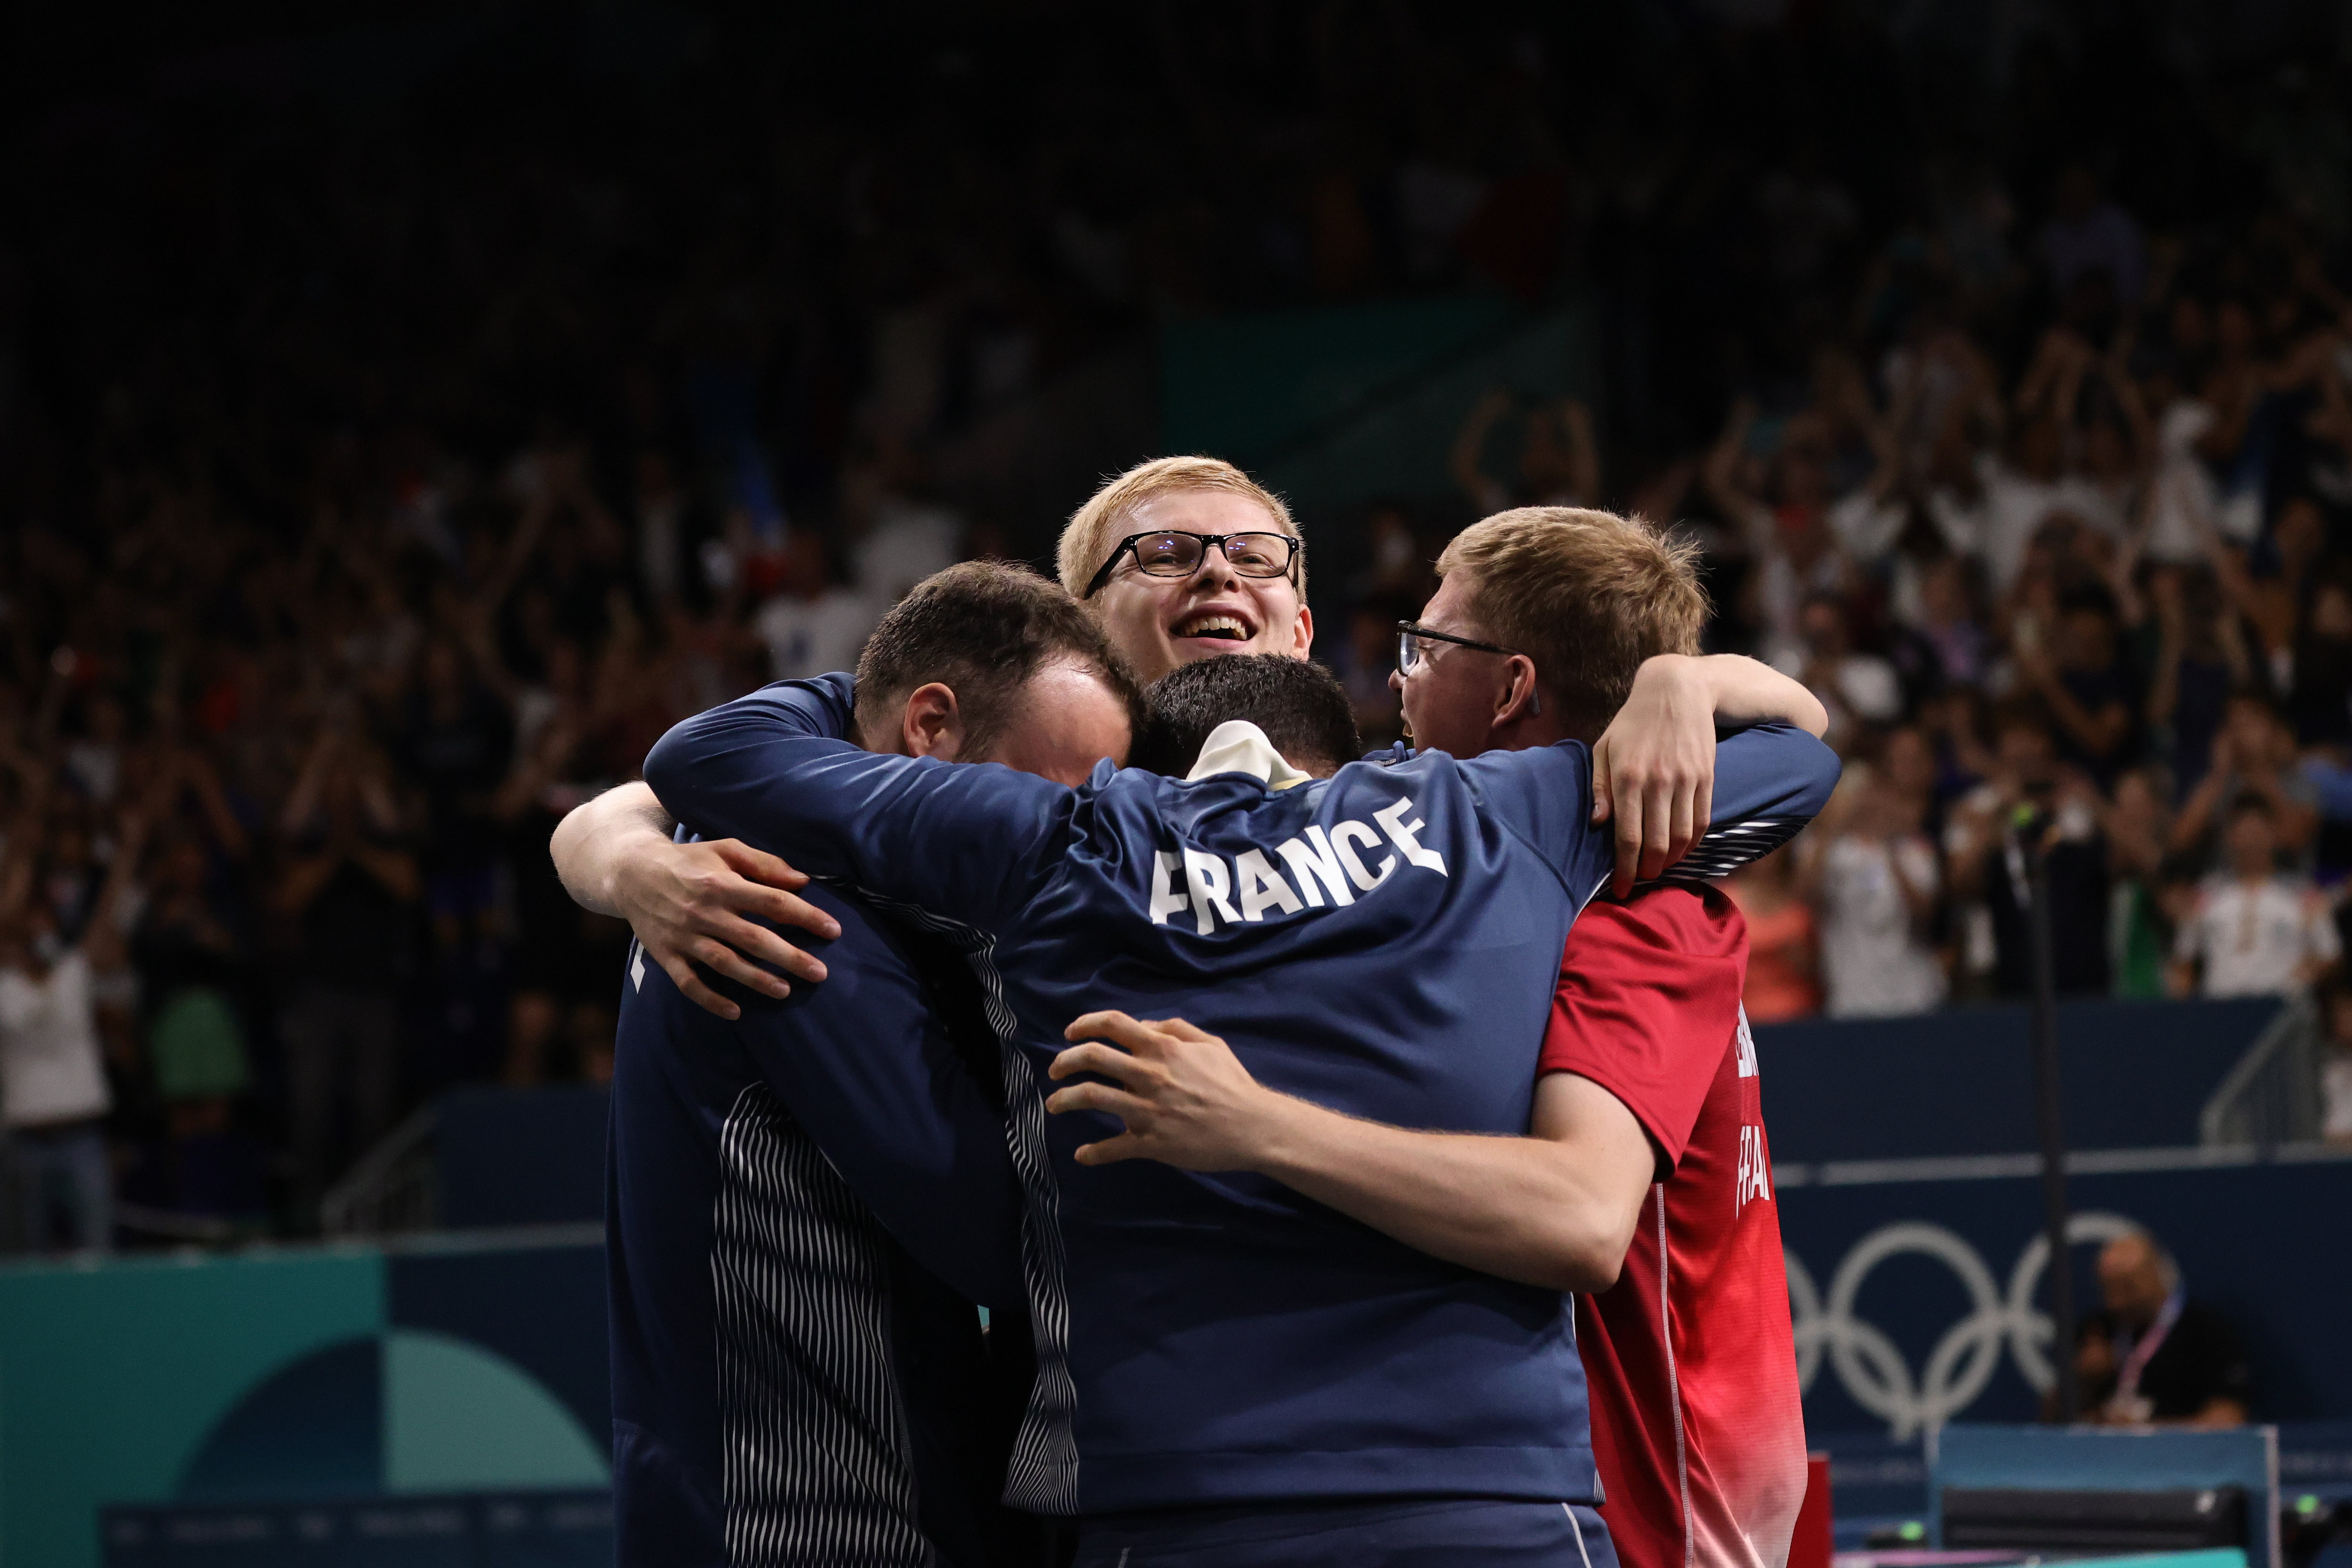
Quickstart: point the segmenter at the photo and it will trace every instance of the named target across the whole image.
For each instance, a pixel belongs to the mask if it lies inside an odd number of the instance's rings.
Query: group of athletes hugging
[[[614,1079],[608,1206],[616,1515],[624,1564],[1037,1565],[1781,1564],[1806,1479],[1800,1397],[1753,1047],[1739,1005],[1747,944],[1740,915],[1706,880],[1781,844],[1822,805],[1838,773],[1813,697],[1752,660],[1696,656],[1706,605],[1689,552],[1634,519],[1558,507],[1499,512],[1452,541],[1421,619],[1401,627],[1399,685],[1411,742],[1363,760],[1346,693],[1312,660],[1303,545],[1283,503],[1224,462],[1181,457],[1146,463],[1108,483],[1067,524],[1055,584],[1017,567],[971,562],[931,577],[886,616],[851,675],[779,683],[680,724],[646,758],[646,777],[574,811],[552,847],[573,896],[634,925]]]

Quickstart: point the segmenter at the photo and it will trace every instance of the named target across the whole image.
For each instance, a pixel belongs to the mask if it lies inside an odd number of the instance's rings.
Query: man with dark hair
[[[814,965],[828,983],[778,999],[721,981],[731,1022],[698,1006],[671,974],[633,952],[621,1014],[611,1115],[608,1211],[616,1526],[622,1564],[900,1562],[971,1568],[1034,1547],[996,1500],[1030,1364],[1018,1256],[1019,1195],[1005,1144],[995,1044],[969,971],[936,934],[838,890],[803,885],[799,926],[821,921],[833,936]],[[864,747],[912,758],[999,763],[1066,782],[1126,752],[1139,695],[1093,626],[1055,586],[1016,568],[973,563],[929,578],[884,618],[863,658],[856,730]],[[572,818],[555,846],[586,902],[610,899],[612,869],[583,838],[593,819]],[[782,869],[738,844],[724,850],[737,868],[779,880]],[[1001,1314],[984,1351],[974,1301]]]
[[[1305,773],[1328,778],[1363,749],[1346,689],[1321,665],[1281,655],[1229,655],[1181,667],[1155,682],[1149,693],[1149,719],[1135,752],[1134,766],[1180,777],[1192,771],[1215,731],[1230,721],[1245,721],[1255,725],[1276,750]]]
[[[2028,698],[2006,704],[1996,720],[1995,774],[1958,804],[1947,851],[1950,884],[1959,899],[1982,900],[1990,917],[1996,953],[1995,990],[2001,996],[2029,996],[2032,984],[2028,852],[2043,857],[2049,881],[2054,979],[2059,994],[2102,994],[2108,988],[2109,964],[2105,933],[2109,894],[2106,849],[2088,782],[2062,767],[2052,726],[2040,706]]]
[[[1141,691],[1090,616],[1051,583],[1028,572],[981,561],[950,567],[921,583],[877,625],[856,663],[856,719],[862,741],[873,749],[939,756],[937,750],[912,752],[913,737],[901,732],[897,745],[877,742],[908,720],[906,699],[923,686],[941,683],[960,696],[964,709],[957,752],[968,759],[994,751],[1043,693],[1024,691],[1044,667],[1066,665],[1107,686],[1126,709],[1130,733],[1139,732],[1145,710]],[[1020,767],[1021,762],[999,754],[992,759]]]

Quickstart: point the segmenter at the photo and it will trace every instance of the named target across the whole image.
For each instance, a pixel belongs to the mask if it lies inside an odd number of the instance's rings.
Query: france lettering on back
[[[1220,920],[1228,924],[1262,921],[1271,910],[1284,917],[1352,904],[1358,893],[1370,893],[1386,885],[1400,861],[1443,877],[1450,876],[1443,853],[1423,846],[1418,836],[1429,826],[1421,817],[1404,820],[1415,808],[1411,796],[1370,814],[1378,829],[1358,818],[1341,819],[1328,829],[1316,823],[1273,847],[1273,858],[1262,847],[1249,847],[1231,858],[1196,847],[1157,851],[1149,909],[1153,925],[1165,925],[1171,915],[1191,911],[1197,935],[1211,935]],[[1377,865],[1367,866],[1364,853],[1393,844],[1397,854],[1383,853]]]

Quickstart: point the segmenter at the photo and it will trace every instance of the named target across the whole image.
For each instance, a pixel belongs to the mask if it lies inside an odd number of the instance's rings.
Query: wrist
[[[1241,1168],[1280,1181],[1311,1168],[1312,1117],[1318,1108],[1277,1091],[1256,1086],[1234,1123],[1234,1148]]]

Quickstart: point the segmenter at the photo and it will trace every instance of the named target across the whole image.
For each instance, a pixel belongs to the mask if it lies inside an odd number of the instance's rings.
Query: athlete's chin
[[[1171,642],[1174,664],[1182,665],[1214,657],[1261,653],[1270,651],[1246,641],[1210,637],[1171,637]]]

